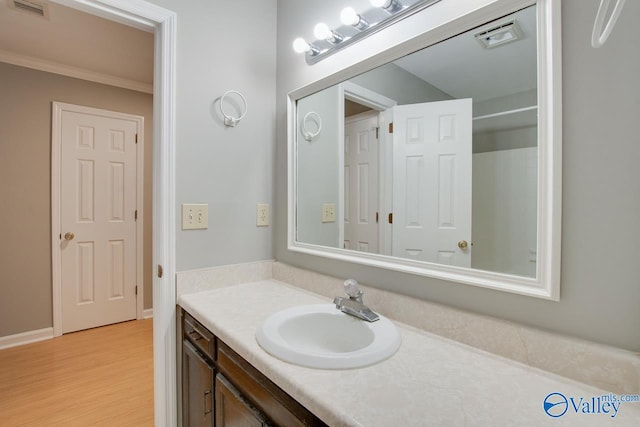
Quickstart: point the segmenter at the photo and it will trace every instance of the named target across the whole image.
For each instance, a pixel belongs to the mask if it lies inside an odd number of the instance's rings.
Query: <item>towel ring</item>
[[[595,19],[591,42],[594,48],[599,48],[605,43],[612,31],[619,17],[626,0],[617,0],[606,26],[604,24],[605,15],[609,7],[610,0],[602,0]]]
[[[305,115],[302,121],[301,127],[302,135],[306,141],[311,141],[319,135],[321,131],[322,127],[322,122],[321,118],[318,113],[312,111],[305,114]],[[307,122],[309,119],[313,120],[317,126],[316,132],[310,132],[307,128]]]
[[[227,126],[232,127],[236,126],[237,123],[244,118],[247,112],[248,106],[247,102],[244,96],[240,92],[233,90],[229,90],[224,93],[220,99],[220,110],[224,118],[224,124]],[[234,94],[238,95],[241,99],[244,105],[242,109],[243,111],[239,117],[234,117],[226,114],[223,108],[224,98],[230,94]]]

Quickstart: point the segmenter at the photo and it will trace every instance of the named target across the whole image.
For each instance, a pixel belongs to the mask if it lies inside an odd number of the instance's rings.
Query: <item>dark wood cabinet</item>
[[[215,421],[217,427],[261,427],[271,425],[263,414],[248,401],[222,374],[217,374],[215,382],[215,400],[216,404]]]
[[[184,311],[182,318],[182,426],[187,427],[211,427],[215,425],[214,412],[215,402],[214,398],[215,362],[215,347],[216,341],[214,335]]]
[[[323,422],[280,388],[215,336],[189,314],[182,310],[182,346],[183,350],[182,373],[182,411],[183,427],[201,426],[232,427],[277,426],[295,427],[300,426],[327,426]]]
[[[200,427],[211,427],[215,425],[213,416],[214,400],[214,378],[215,372],[212,364],[203,357],[189,341],[183,340],[182,378],[183,426]]]

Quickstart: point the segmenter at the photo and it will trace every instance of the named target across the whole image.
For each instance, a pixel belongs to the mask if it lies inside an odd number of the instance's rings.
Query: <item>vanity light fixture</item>
[[[343,26],[336,29],[332,29],[324,23],[317,24],[314,28],[314,35],[316,40],[310,43],[301,37],[293,41],[293,50],[298,53],[304,53],[307,64],[312,65],[327,57],[341,49],[391,25],[440,1],[440,0],[394,0],[370,0],[372,8],[359,13],[351,7],[347,7],[342,10],[340,17]],[[380,7],[387,13],[381,13]]]
[[[484,47],[488,49],[496,47],[522,38],[522,32],[516,20],[511,20],[500,25],[481,32],[474,35],[475,39]]]
[[[341,21],[344,25],[348,25],[352,26],[361,31],[366,29],[370,26],[368,22],[359,14],[351,7],[347,7],[342,10],[340,15]]]

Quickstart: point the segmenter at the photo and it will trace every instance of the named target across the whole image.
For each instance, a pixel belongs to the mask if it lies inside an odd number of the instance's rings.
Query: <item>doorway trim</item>
[[[383,213],[392,211],[390,198],[391,190],[390,176],[392,169],[392,159],[393,149],[392,140],[388,140],[388,133],[384,131],[393,118],[392,108],[398,104],[395,100],[349,81],[340,84],[340,93],[341,105],[343,100],[349,100],[368,107],[378,113],[378,138],[379,148],[378,152],[379,172],[378,199],[380,218],[385,217]],[[378,223],[378,246],[380,254],[391,255],[389,240],[392,232],[392,225],[381,219]],[[344,136],[339,141],[339,168],[341,173],[340,180],[344,183]],[[340,224],[344,224],[344,214],[342,205],[339,209]],[[344,225],[340,229],[340,241],[344,242]],[[340,200],[344,200],[344,192],[341,188]],[[341,115],[343,122],[340,126],[345,127],[346,119]]]
[[[393,106],[397,105],[397,101],[382,95],[369,89],[363,87],[348,81],[341,84],[343,93],[342,92],[342,97],[368,107],[377,111],[383,111],[393,107]]]
[[[155,274],[159,269],[154,268],[153,283],[153,307],[154,409],[155,427],[177,426],[176,338],[175,243],[176,237],[175,184],[176,76],[176,55],[177,17],[176,13],[143,0],[51,0],[57,3],[130,26],[154,33],[154,90],[153,127],[154,131],[153,160],[153,265],[162,267],[164,274]]]
[[[140,288],[136,293],[136,320],[144,319],[143,264],[143,249],[144,243],[143,234],[144,214],[143,210],[144,152],[144,119],[140,116],[84,106],[52,101],[51,168],[51,226],[52,236],[52,291],[53,313],[53,336],[57,337],[63,335],[63,326],[62,317],[63,313],[62,300],[62,278],[60,242],[63,230],[61,230],[61,187],[62,159],[61,155],[62,141],[61,133],[63,112],[67,111],[91,115],[104,115],[133,121],[137,123],[136,151],[136,218],[135,222],[136,248],[135,254],[136,258],[136,286]]]

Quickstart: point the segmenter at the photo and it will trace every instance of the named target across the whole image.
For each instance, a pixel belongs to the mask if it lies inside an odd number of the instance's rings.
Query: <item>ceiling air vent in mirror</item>
[[[20,11],[25,12],[42,17],[48,19],[48,8],[46,4],[32,1],[22,0],[12,0],[8,2],[10,8]]]
[[[510,21],[509,21],[485,30],[474,35],[475,39],[485,48],[491,48],[511,42],[515,41],[522,38],[522,30],[515,19]]]

